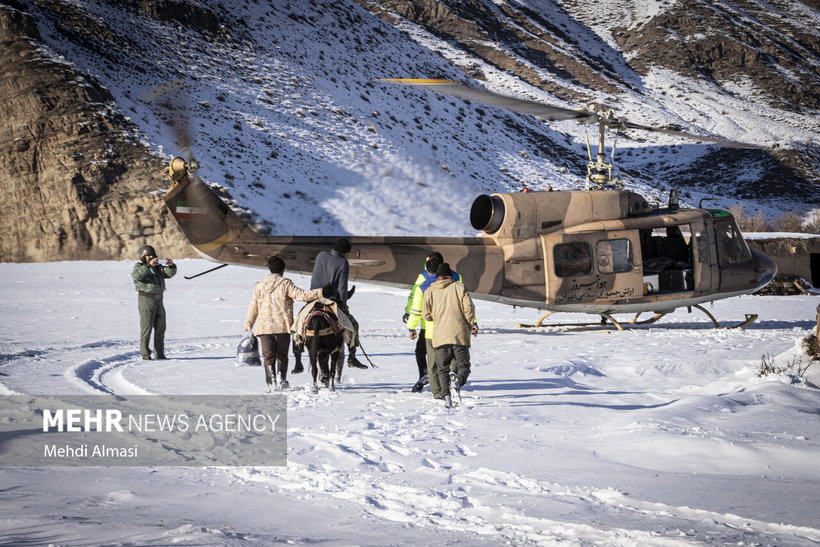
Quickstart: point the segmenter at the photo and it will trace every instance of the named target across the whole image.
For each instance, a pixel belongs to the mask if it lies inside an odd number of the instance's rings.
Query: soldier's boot
[[[304,372],[304,367],[302,361],[302,355],[305,347],[301,344],[297,344],[294,339],[292,346],[292,351],[294,355],[295,361],[294,367],[291,372],[294,374],[298,374]]]
[[[302,361],[302,353],[294,353],[295,360],[295,364],[290,373],[297,374],[304,372],[304,367]]]
[[[269,390],[270,390],[273,384],[273,371],[271,366],[267,364],[264,365],[265,375],[265,379]]]
[[[352,347],[354,348],[349,348],[349,352],[347,360],[347,366],[362,369],[366,369],[369,367],[361,362],[355,357],[356,351],[356,347]]]
[[[461,383],[460,379],[455,372],[450,372],[449,375],[450,386],[449,391],[449,395],[445,398],[449,399],[449,404],[448,408],[455,406],[461,406],[461,396],[460,391]]]
[[[285,389],[289,387],[289,383],[286,379],[287,369],[287,363],[277,363],[277,370],[276,379],[277,391]]]
[[[422,392],[424,386],[428,384],[428,374],[423,374],[410,390],[414,393]]]

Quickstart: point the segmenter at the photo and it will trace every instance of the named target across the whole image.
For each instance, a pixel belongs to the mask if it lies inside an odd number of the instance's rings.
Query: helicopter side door
[[[624,301],[642,296],[642,279],[640,269],[635,267],[636,262],[635,249],[639,248],[637,230],[614,230],[571,234],[562,233],[541,236],[544,250],[547,306],[598,305],[616,304]]]
[[[717,288],[719,281],[719,268],[716,253],[716,246],[713,238],[708,236],[713,233],[711,224],[704,224],[700,223],[697,225],[693,225],[690,241],[692,249],[693,257],[695,292],[701,294],[713,291]]]
[[[754,285],[757,279],[753,266],[752,255],[733,219],[715,220],[714,229],[720,276],[719,287],[721,291],[742,290]]]

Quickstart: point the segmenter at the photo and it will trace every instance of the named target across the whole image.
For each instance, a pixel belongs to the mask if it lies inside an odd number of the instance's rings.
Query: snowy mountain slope
[[[743,9],[695,0],[683,2],[529,2],[525,5],[483,2],[452,3],[452,11],[417,8],[437,2],[381,2],[428,29],[432,35],[420,40],[498,92],[510,91],[550,102],[556,99],[538,90],[543,89],[580,106],[594,100],[615,106],[626,118],[657,126],[672,125],[692,131],[772,145],[790,143],[795,151],[775,149],[773,153],[784,165],[773,164],[768,154],[719,150],[713,151],[638,132],[633,136],[640,144],[626,143],[627,155],[620,158],[629,178],[649,178],[654,185],[668,184],[748,198],[765,195],[777,198],[792,194],[816,204],[817,184],[800,182],[787,191],[799,165],[810,181],[817,182],[817,150],[811,143],[817,133],[815,88],[818,82],[817,32],[812,24],[819,15],[800,2],[781,2],[773,23],[770,5],[744,3]],[[437,47],[438,37],[456,43],[450,47]]]
[[[818,451],[820,447],[820,391],[790,375],[757,377],[762,354],[782,365],[800,357],[799,342],[813,326],[817,297],[743,297],[717,302],[710,311],[727,322],[754,311],[761,318],[746,330],[714,330],[708,317],[679,310],[658,324],[622,332],[594,329],[515,329],[517,322],[532,322],[538,312],[477,301],[481,330],[471,349],[473,373],[464,391],[465,409],[448,411],[428,393],[409,393],[417,377],[412,343],[400,318],[406,292],[362,284],[350,304],[362,327],[362,344],[379,369],[345,371],[337,392],[309,393],[305,374],[288,376],[293,388],[287,392],[288,466],[219,467],[112,466],[2,467],[0,544],[163,545],[270,545],[276,543],[343,545],[641,545],[664,546],[741,544],[807,546],[820,542]],[[135,296],[127,275],[132,262],[74,262],[0,265],[0,293],[6,309],[0,327],[0,393],[37,395],[256,395],[268,400],[260,367],[235,367],[235,351],[253,285],[261,272],[232,267],[188,282],[181,277],[209,267],[204,260],[183,260],[166,296],[169,361],[142,361],[138,351]],[[14,425],[14,409],[3,412],[3,426]],[[308,278],[292,276],[300,287]]]
[[[486,191],[580,187],[586,152],[583,129],[566,122],[549,126],[530,118],[418,90],[397,88],[373,80],[382,77],[443,77],[566,106],[593,99],[612,102],[631,120],[767,144],[811,141],[816,135],[816,109],[793,112],[771,106],[754,85],[690,77],[657,65],[640,73],[632,64],[632,54],[619,50],[616,27],[632,32],[654,18],[680,8],[680,3],[605,2],[592,9],[588,3],[533,1],[521,4],[413,2],[416,10],[453,11],[473,25],[467,31],[430,27],[401,16],[401,2],[233,2],[213,0],[194,3],[106,1],[21,2],[34,15],[47,51],[98,80],[115,98],[117,106],[136,125],[146,144],[167,157],[182,148],[167,125],[186,120],[194,135],[193,149],[205,179],[226,189],[236,207],[249,213],[263,230],[284,234],[377,233],[391,234],[460,235],[472,233],[466,217],[473,196]],[[754,204],[769,213],[815,207],[820,195],[815,185],[760,151],[727,152],[663,137],[620,136],[617,144],[627,185],[663,202],[671,181],[684,187],[684,197],[694,204],[703,196],[718,196],[725,205],[763,193],[767,198]],[[815,36],[809,25],[793,22],[816,9],[784,5],[781,20]],[[704,180],[692,172],[710,173],[702,165],[722,166]],[[816,53],[809,52],[809,67],[816,67]],[[737,25],[752,20],[741,13]],[[171,89],[159,97],[156,89]]]

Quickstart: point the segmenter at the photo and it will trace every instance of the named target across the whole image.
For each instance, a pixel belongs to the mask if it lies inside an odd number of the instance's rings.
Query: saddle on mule
[[[334,391],[336,382],[340,382],[343,362],[344,333],[337,316],[330,305],[319,303],[307,314],[301,324],[299,333],[308,352],[313,382],[313,390],[318,391],[317,379],[326,387]],[[318,374],[321,368],[321,379]]]

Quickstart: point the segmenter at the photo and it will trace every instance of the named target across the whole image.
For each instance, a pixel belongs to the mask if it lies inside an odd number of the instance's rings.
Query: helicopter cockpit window
[[[576,242],[574,243],[560,244],[555,246],[553,250],[553,257],[555,272],[558,277],[568,277],[592,274],[592,254],[590,245],[583,242]]]
[[[715,228],[717,239],[720,259],[722,264],[727,264],[746,263],[751,261],[751,254],[745,242],[733,222],[721,222],[715,224]]]
[[[603,274],[610,273],[621,273],[633,270],[633,260],[630,242],[628,239],[614,239],[616,240],[599,241],[596,246],[598,271]]]

